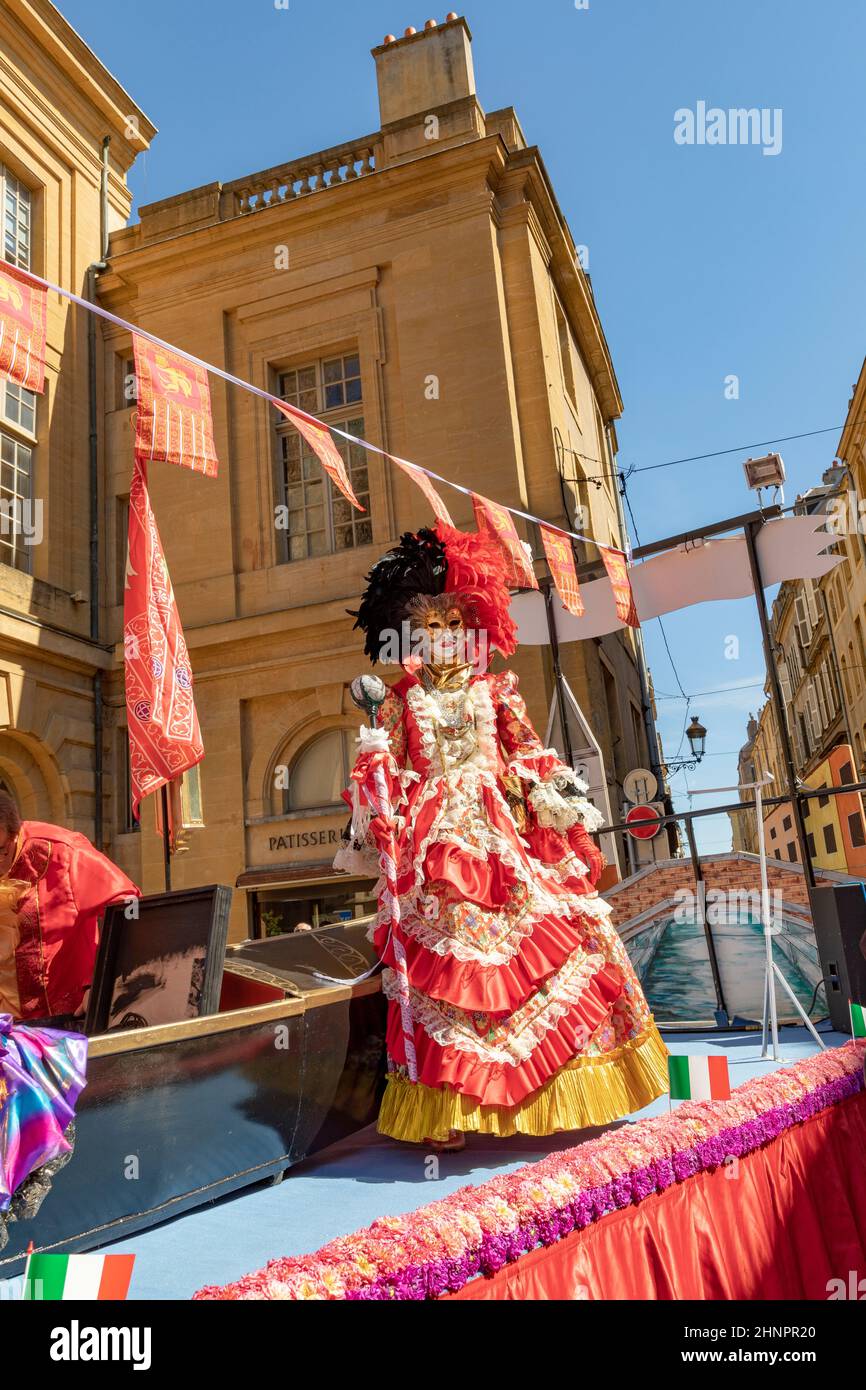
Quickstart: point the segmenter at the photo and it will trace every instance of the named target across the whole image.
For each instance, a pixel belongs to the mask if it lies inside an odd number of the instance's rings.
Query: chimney
[[[390,164],[485,135],[484,114],[477,101],[471,48],[472,38],[466,19],[451,13],[441,23],[429,18],[422,29],[407,28],[400,39],[388,34],[383,44],[371,51],[376,62],[381,126],[384,139],[384,163]]]

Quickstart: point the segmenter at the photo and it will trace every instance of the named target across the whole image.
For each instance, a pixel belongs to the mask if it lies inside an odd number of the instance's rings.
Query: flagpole
[[[169,823],[168,817],[169,813],[169,807],[167,789],[165,782],[161,788],[162,827],[164,862],[164,870],[165,892],[171,892],[171,849]]]

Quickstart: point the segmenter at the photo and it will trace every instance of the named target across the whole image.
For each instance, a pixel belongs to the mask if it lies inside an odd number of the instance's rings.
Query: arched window
[[[341,793],[347,786],[356,751],[355,747],[356,731],[352,729],[334,729],[316,737],[299,752],[289,769],[288,785],[284,792],[284,812],[291,812],[343,806]]]

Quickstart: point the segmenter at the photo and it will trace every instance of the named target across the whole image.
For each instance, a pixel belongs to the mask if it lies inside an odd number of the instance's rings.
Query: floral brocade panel
[[[487,956],[523,934],[521,929],[532,905],[530,888],[526,883],[518,882],[509,889],[507,900],[500,908],[489,909],[467,900],[455,900],[453,889],[445,883],[431,882],[427,893],[419,903],[420,912],[428,926],[436,927],[443,938],[465,945],[481,958]]]

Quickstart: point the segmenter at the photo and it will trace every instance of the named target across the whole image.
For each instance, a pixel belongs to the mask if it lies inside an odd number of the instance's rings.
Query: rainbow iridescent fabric
[[[82,1035],[56,1030],[15,1024],[10,1014],[0,1014],[0,1212],[7,1210],[15,1190],[37,1169],[71,1148],[63,1134],[74,1117],[76,1102],[86,1083],[87,1038]]]

